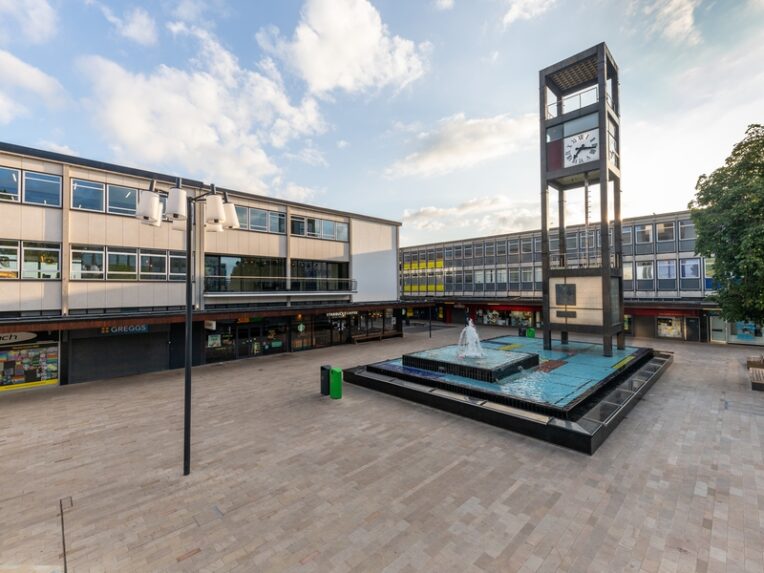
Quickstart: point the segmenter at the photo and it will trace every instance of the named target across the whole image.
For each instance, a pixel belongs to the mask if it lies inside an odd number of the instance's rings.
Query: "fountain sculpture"
[[[473,321],[470,317],[467,324],[460,334],[458,342],[458,349],[457,356],[460,358],[480,358],[486,356],[481,346],[479,337]]]

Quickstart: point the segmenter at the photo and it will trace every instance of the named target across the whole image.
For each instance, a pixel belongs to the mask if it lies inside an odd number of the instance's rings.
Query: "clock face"
[[[593,130],[571,136],[565,138],[564,145],[564,167],[569,167],[597,160],[599,159],[599,139],[598,130]]]

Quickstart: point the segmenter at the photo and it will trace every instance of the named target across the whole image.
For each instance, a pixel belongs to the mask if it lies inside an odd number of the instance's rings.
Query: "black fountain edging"
[[[344,379],[351,383],[496,426],[584,453],[592,455],[671,364],[673,357],[669,354],[654,352],[647,362],[642,361],[638,368],[635,364],[626,374],[621,370],[622,377],[620,381],[589,395],[590,400],[582,404],[577,420],[561,418],[498,403],[493,395],[488,399],[465,395],[460,386],[457,393],[446,388],[426,386],[401,376],[372,371],[367,365],[344,370]]]
[[[574,420],[581,415],[578,407],[591,397],[608,389],[617,380],[627,376],[653,357],[653,350],[648,348],[641,348],[634,354],[635,358],[612,374],[604,378],[597,384],[590,388],[564,407],[556,407],[549,404],[514,397],[502,394],[488,392],[477,388],[464,386],[430,378],[425,379],[415,374],[390,370],[383,366],[384,362],[370,364],[364,366],[368,371],[383,375],[472,397],[502,404],[540,414]]]

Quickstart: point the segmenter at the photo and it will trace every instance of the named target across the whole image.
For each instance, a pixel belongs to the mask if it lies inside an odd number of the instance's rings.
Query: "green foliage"
[[[747,129],[745,138],[736,145],[724,165],[708,176],[702,175],[697,182],[695,199],[689,204],[697,234],[696,251],[701,255],[715,257],[714,278],[717,284],[717,299],[724,319],[734,321],[745,320],[764,324],[764,125],[753,124]]]

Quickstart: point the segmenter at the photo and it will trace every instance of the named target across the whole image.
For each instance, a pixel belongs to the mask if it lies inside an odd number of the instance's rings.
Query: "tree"
[[[703,175],[698,179],[695,198],[689,205],[697,233],[696,252],[707,257],[715,257],[714,276],[717,293],[714,298],[719,303],[723,318],[730,321],[749,321],[764,324],[764,125],[753,124],[748,127],[745,138],[735,145],[724,166],[717,169],[709,176]]]

